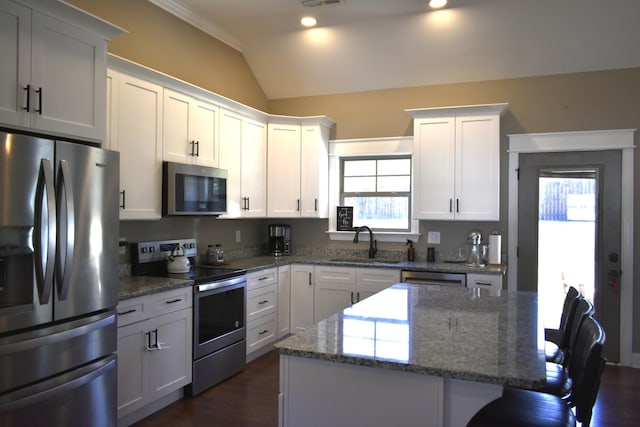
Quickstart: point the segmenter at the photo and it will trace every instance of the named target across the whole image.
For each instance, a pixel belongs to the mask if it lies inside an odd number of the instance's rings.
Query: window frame
[[[408,217],[404,228],[377,228],[371,227],[375,233],[384,232],[396,232],[405,233],[411,231],[412,212],[413,186],[412,180],[413,160],[410,154],[387,153],[383,154],[360,156],[342,156],[340,159],[340,190],[339,199],[342,206],[344,202],[345,197],[407,197],[408,205]],[[377,188],[377,181],[380,176],[406,176],[404,175],[379,175],[377,162],[381,160],[394,160],[396,159],[408,159],[410,163],[408,176],[410,181],[409,186],[409,191],[397,192],[399,191],[383,192],[378,191],[366,192],[345,192],[344,188],[345,170],[345,162],[365,160],[376,160],[376,172],[375,176]],[[355,224],[353,225],[369,225],[367,224]]]

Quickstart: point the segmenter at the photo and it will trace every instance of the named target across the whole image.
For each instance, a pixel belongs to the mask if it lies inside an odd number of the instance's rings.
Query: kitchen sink
[[[359,258],[335,258],[328,261],[333,262],[354,263],[379,264],[397,264],[401,261],[391,260],[379,259]]]

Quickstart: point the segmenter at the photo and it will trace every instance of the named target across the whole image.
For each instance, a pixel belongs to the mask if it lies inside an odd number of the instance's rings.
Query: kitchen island
[[[481,406],[502,394],[502,386],[539,387],[545,380],[544,336],[539,319],[536,293],[503,291],[498,295],[489,295],[485,290],[405,284],[397,284],[318,323],[311,328],[279,342],[276,347],[280,354],[280,384],[279,409],[281,426],[351,426],[356,425],[379,426],[397,425],[408,426],[463,426]]]

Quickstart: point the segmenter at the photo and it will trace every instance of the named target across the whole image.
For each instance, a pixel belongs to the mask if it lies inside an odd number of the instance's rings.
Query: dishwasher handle
[[[448,286],[465,287],[466,285],[466,274],[458,273],[447,273],[412,271],[401,271],[401,281],[404,283],[408,283],[424,285]]]

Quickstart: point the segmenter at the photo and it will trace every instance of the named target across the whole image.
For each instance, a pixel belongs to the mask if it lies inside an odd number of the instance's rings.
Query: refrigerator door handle
[[[57,201],[58,225],[56,259],[56,277],[58,288],[58,296],[59,300],[65,300],[68,294],[70,282],[70,275],[74,254],[75,225],[74,204],[74,196],[71,176],[67,160],[60,160],[57,187]]]
[[[33,238],[36,285],[38,289],[40,304],[47,304],[50,299],[53,285],[56,226],[56,212],[53,170],[50,159],[42,158],[40,165],[35,193],[34,226]]]

